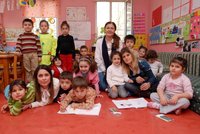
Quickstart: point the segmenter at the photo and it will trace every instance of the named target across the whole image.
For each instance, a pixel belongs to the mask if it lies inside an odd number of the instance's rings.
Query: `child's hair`
[[[95,61],[90,57],[88,56],[83,56],[85,57],[81,57],[79,61],[80,62],[76,61],[74,62],[78,62],[74,64],[78,65],[78,66],[75,66],[74,68],[74,72],[77,73],[81,70],[79,68],[79,63],[82,61],[84,61],[88,63],[90,67],[89,69],[93,74],[97,69],[97,65]]]
[[[115,49],[118,49],[119,48],[119,44],[120,38],[116,33],[114,33],[113,37],[114,43],[113,44]],[[116,32],[116,30],[117,28],[115,23],[111,21],[110,21],[106,23],[104,27],[104,30],[108,24],[112,24],[114,27]]]
[[[10,95],[12,93],[13,89],[13,87],[17,85],[18,87],[18,85],[25,89],[26,89],[26,83],[22,80],[13,80],[15,81],[11,82],[10,87]]]
[[[61,30],[63,26],[67,26],[69,30],[70,28],[70,27],[68,23],[66,22],[68,21],[63,21],[61,24]]]
[[[60,75],[59,79],[67,79],[71,81],[73,80],[73,74],[71,72],[67,71],[63,71]]]
[[[111,61],[112,59],[115,55],[118,55],[120,58],[120,63],[122,61],[122,57],[120,52],[118,51],[113,51],[111,54]]]
[[[49,91],[50,94],[49,103],[53,102],[54,93],[53,86],[53,76],[51,70],[51,68],[49,66],[45,65],[39,65],[36,69],[34,73],[33,80],[34,78],[34,83],[36,91],[36,99],[37,101],[41,101],[42,93],[41,94],[41,90],[40,86],[41,87],[38,81],[37,76],[40,70],[42,69],[47,71],[50,75]]]
[[[75,50],[75,54],[79,54],[80,56],[80,51],[79,50]]]
[[[79,87],[82,88],[87,88],[88,87],[88,83],[87,83],[86,79],[81,76],[78,76],[74,78],[72,84],[72,88],[75,89]]]
[[[146,58],[147,60],[152,59],[157,59],[158,57],[157,52],[154,50],[148,50],[147,53]]]
[[[31,19],[27,18],[26,18],[22,21],[22,25],[26,22],[30,22],[32,25],[33,27],[33,21]]]
[[[85,45],[83,45],[79,48],[81,49],[79,50],[84,49],[88,50],[88,47]]]
[[[56,60],[60,60],[61,61],[60,57],[59,56],[55,56],[53,60],[54,63]]]
[[[187,68],[187,60],[179,56],[178,57],[174,57],[170,62],[170,66],[172,63],[176,63],[182,66],[182,67],[185,71]]]
[[[143,49],[144,49],[146,53],[148,50],[145,46],[141,45],[138,50]]]
[[[134,35],[126,35],[124,39],[124,43],[126,43],[127,40],[133,40],[134,44],[136,43],[136,39]]]
[[[44,20],[41,20],[39,24],[40,26],[41,24],[41,23],[45,22],[49,28],[49,24],[48,21]]]

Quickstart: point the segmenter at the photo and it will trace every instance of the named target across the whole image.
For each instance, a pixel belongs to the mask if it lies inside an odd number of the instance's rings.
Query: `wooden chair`
[[[3,80],[3,71],[4,70],[0,69],[0,93],[3,93],[4,88],[3,90],[4,87]]]
[[[10,79],[10,83],[12,80],[20,79],[19,78],[23,80],[25,80],[25,70],[23,64],[23,57],[21,56],[19,56],[15,54],[14,57],[13,65],[11,66],[10,71],[10,77],[9,75]]]

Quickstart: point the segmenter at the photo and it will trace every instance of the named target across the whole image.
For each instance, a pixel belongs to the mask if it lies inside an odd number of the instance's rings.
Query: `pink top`
[[[191,95],[192,98],[193,95],[193,91],[190,79],[185,75],[184,74],[180,74],[182,75],[176,79],[172,79],[172,78],[169,72],[168,74],[164,75],[159,84],[157,89],[160,89],[165,90],[165,93],[168,94],[172,95],[184,93],[187,93]]]
[[[86,77],[86,79],[89,85],[95,86],[94,87],[96,91],[99,91],[99,84],[98,86],[99,80],[98,73],[96,70],[93,74],[91,71],[89,71]],[[73,77],[79,76],[83,76],[81,72],[79,70],[79,72],[75,74],[74,72]]]

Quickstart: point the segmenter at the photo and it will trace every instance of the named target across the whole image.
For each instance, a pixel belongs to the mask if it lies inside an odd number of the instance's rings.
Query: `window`
[[[115,22],[116,26],[117,24],[117,28],[116,32],[120,37],[122,40],[126,34],[131,34],[132,28],[131,30],[132,22],[132,0],[98,0],[97,3],[97,19],[96,23],[97,27],[97,37],[104,35],[104,26],[106,22],[111,21]]]

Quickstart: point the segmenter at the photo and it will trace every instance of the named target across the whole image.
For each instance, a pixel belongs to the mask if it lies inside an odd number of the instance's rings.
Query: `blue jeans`
[[[107,85],[106,77],[104,73],[105,72],[100,72],[98,73],[99,79],[99,86],[101,91],[105,91],[106,88],[108,88],[108,83]]]

